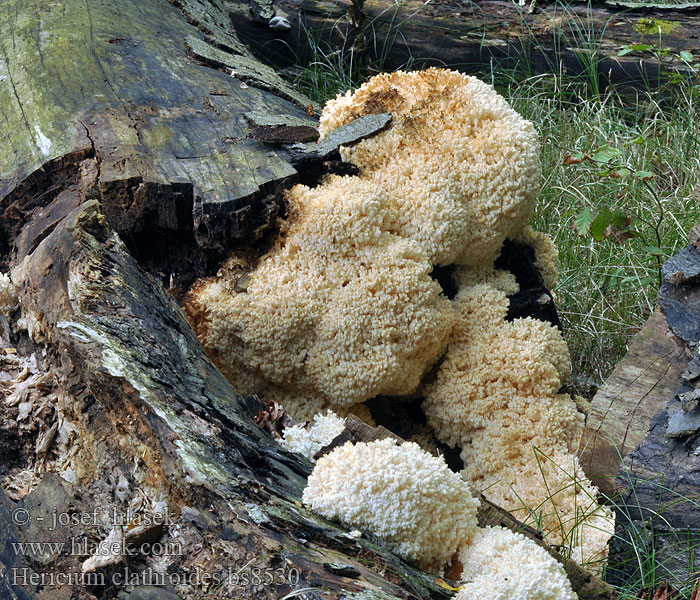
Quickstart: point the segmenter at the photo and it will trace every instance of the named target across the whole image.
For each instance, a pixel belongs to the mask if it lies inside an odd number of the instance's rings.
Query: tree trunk
[[[51,201],[57,192],[78,182],[81,161],[89,157],[96,159],[94,185],[85,191],[88,197],[100,198],[106,219],[117,232],[136,238],[146,229],[156,229],[165,235],[196,236],[200,246],[220,248],[225,244],[257,240],[277,215],[276,190],[297,172],[282,153],[251,138],[245,113],[258,110],[286,119],[302,120],[314,128],[317,122],[305,113],[309,101],[283,81],[272,69],[255,60],[237,38],[227,14],[217,0],[208,1],[67,0],[49,5],[38,0],[14,0],[0,3],[0,22],[7,33],[0,41],[0,100],[3,140],[0,150],[0,223],[7,249],[30,211]]]

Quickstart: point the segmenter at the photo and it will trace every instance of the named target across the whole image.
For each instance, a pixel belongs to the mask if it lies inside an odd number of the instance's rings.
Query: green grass
[[[659,281],[659,262],[685,246],[688,230],[699,221],[698,196],[693,194],[700,182],[700,134],[695,124],[698,118],[697,89],[676,87],[672,97],[660,102],[652,91],[642,94],[633,106],[614,93],[603,96],[586,96],[587,87],[578,81],[555,74],[533,77],[520,81],[512,79],[496,85],[518,111],[535,124],[541,135],[544,180],[536,207],[533,223],[536,229],[547,232],[560,250],[560,281],[555,292],[573,362],[573,383],[584,392],[589,383],[599,385],[625,353],[631,340],[655,307]],[[642,236],[617,243],[609,239],[595,241],[591,235],[581,236],[576,225],[576,218],[587,208],[595,212],[606,206],[624,209],[632,218],[632,225]],[[632,171],[649,171],[655,176],[647,181],[600,176],[603,169],[592,161],[566,166],[564,158],[577,152],[592,155],[605,148],[621,152],[616,160]],[[660,246],[662,257],[651,253],[644,246]]]
[[[700,497],[684,495],[666,485],[663,474],[645,480],[639,479],[623,468],[618,476],[625,490],[624,499],[617,497],[607,500],[616,509],[618,528],[611,542],[611,557],[606,570],[606,579],[614,583],[620,600],[635,600],[645,591],[650,599],[665,583],[669,585],[680,595],[672,595],[671,598],[690,598],[698,585],[700,572],[697,566],[697,557],[700,550],[700,530],[673,530],[665,515],[671,510],[678,510],[684,505],[683,510],[692,513],[700,507]],[[649,505],[648,495],[651,490],[657,498],[657,508]],[[639,497],[643,492],[647,499],[642,502]]]

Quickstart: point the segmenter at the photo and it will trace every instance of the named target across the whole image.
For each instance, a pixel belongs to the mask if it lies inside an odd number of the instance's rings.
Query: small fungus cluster
[[[15,288],[8,274],[4,273],[0,273],[0,313],[8,316],[18,307],[18,302]]]
[[[575,537],[574,556],[583,563],[604,560],[613,525],[610,511],[596,503],[597,492],[582,472],[574,453],[583,429],[582,402],[560,391],[569,374],[569,352],[558,328],[530,317],[506,321],[510,296],[519,290],[513,275],[494,266],[506,238],[533,247],[540,272],[548,286],[556,284],[556,250],[550,239],[528,227],[540,181],[539,146],[533,125],[518,115],[490,86],[470,76],[447,70],[429,69],[423,72],[382,74],[328,103],[321,116],[321,136],[365,114],[391,112],[392,127],[342,150],[343,159],[359,167],[358,175],[330,176],[314,189],[299,184],[287,192],[288,218],[277,246],[250,270],[244,291],[237,285],[235,256],[217,278],[200,281],[189,294],[186,308],[204,346],[240,392],[258,394],[282,404],[299,421],[330,409],[343,416],[351,412],[370,420],[366,400],[407,396],[424,398],[423,409],[435,439],[461,450],[466,482],[521,518],[544,527],[550,543],[566,543]],[[379,532],[400,554],[420,564],[438,568],[447,558],[421,554],[432,543],[415,536],[416,548],[404,548],[393,533],[413,507],[411,496],[400,495],[402,506],[384,525],[357,511],[357,520],[337,514],[335,518]],[[435,268],[449,265],[458,294],[449,300],[434,275]],[[380,444],[365,457],[378,470],[395,468]],[[436,499],[458,494],[456,488],[443,487],[441,467],[426,461],[435,472]],[[322,485],[307,498],[313,507],[324,505]],[[350,486],[355,473],[349,465],[341,470]],[[464,497],[465,515],[472,496]]]
[[[428,571],[440,574],[449,563],[457,561],[461,564],[461,584],[457,600],[576,600],[562,566],[531,539],[503,528],[478,528],[476,513],[479,503],[472,495],[467,482],[448,468],[443,458],[432,456],[412,442],[398,444],[393,438],[366,443],[347,443],[319,459],[304,492],[303,499],[314,511],[349,527],[368,531],[381,540],[396,554]]]
[[[369,531],[384,541],[392,551],[428,571],[440,573],[462,544],[468,543],[477,526],[476,513],[479,503],[472,497],[467,482],[450,470],[442,458],[429,455],[414,443],[408,442],[398,445],[392,438],[366,443],[347,443],[319,459],[304,491],[303,500],[315,511],[330,519],[338,520],[349,527]]]
[[[344,420],[331,411],[327,411],[325,414],[321,413],[316,414],[308,425],[298,424],[285,428],[283,436],[279,441],[282,446],[289,451],[298,453],[310,460],[325,446],[344,431]]]

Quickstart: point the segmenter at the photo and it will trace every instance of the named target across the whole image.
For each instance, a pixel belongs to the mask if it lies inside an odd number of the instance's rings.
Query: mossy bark
[[[281,153],[250,137],[244,112],[256,110],[316,123],[306,112],[308,101],[267,66],[255,60],[236,36],[227,13],[217,0],[69,0],[48,5],[38,0],[11,0],[0,3],[0,23],[5,34],[0,40],[0,130],[3,140],[0,150],[0,222],[6,244],[16,236],[27,212],[53,198],[51,188],[67,186],[75,180],[79,162],[89,156],[98,160],[99,176],[93,195],[101,200],[106,218],[119,233],[131,234],[152,226],[171,231],[194,230],[201,244],[215,246],[258,238],[278,211],[273,195],[285,181],[296,176],[296,170]]]

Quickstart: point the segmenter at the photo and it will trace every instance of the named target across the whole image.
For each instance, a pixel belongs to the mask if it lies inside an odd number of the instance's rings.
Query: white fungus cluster
[[[314,460],[316,453],[338,436],[344,429],[344,420],[331,411],[327,411],[324,415],[320,413],[315,415],[312,422],[307,425],[301,423],[285,429],[279,443],[287,450],[301,454],[310,460]]]
[[[522,535],[501,527],[488,527],[477,531],[470,544],[463,546],[458,554],[463,568],[462,575],[463,582],[454,600],[578,600],[561,565],[541,547],[532,540]]]
[[[584,476],[574,454],[584,421],[575,399],[559,392],[569,374],[569,355],[561,333],[552,325],[530,318],[507,322],[508,295],[519,291],[513,274],[495,269],[494,263],[506,238],[534,247],[537,265],[549,287],[556,283],[557,251],[549,238],[527,227],[540,179],[537,135],[532,124],[520,117],[491,87],[471,77],[448,70],[430,69],[423,72],[383,74],[328,103],[321,118],[321,135],[365,114],[391,112],[390,128],[342,150],[343,158],[359,167],[358,176],[328,177],[314,189],[299,184],[287,193],[289,220],[280,244],[251,271],[245,291],[238,288],[229,268],[217,278],[197,283],[185,306],[204,346],[241,393],[256,393],[281,403],[296,419],[307,419],[330,408],[342,417],[351,411],[371,420],[364,401],[379,396],[424,395],[424,410],[436,439],[461,449],[466,479],[490,499],[526,519],[540,518],[552,543],[578,539],[573,555],[583,562],[604,558],[612,528],[611,513],[596,503],[597,491]],[[451,303],[431,275],[435,266],[452,264],[459,293]],[[369,521],[391,545],[392,533]],[[432,383],[421,387],[430,371]]]
[[[320,459],[310,477],[303,496],[304,502],[321,515],[339,521],[349,528],[362,529],[378,537],[398,555],[433,573],[440,574],[445,566],[457,559],[462,566],[460,590],[456,600],[575,600],[575,596],[561,565],[532,540],[503,528],[479,529],[476,519],[478,504],[459,475],[449,470],[442,458],[432,456],[412,443],[397,444],[393,439],[365,443],[347,443]]]
[[[316,512],[329,519],[337,520],[349,528],[370,532],[383,541],[394,553],[426,570],[438,573],[448,564],[460,545],[469,541],[477,528],[476,513],[479,503],[471,494],[467,483],[448,468],[443,458],[430,455],[414,443],[408,442],[398,445],[393,438],[365,443],[347,443],[319,459],[309,479],[303,495],[303,502]]]
[[[359,176],[329,177],[315,190],[298,184],[286,195],[291,218],[284,244],[264,259],[251,274],[246,293],[235,293],[235,282],[224,277],[198,285],[188,299],[187,308],[206,349],[243,392],[262,391],[279,402],[305,395],[314,409],[350,407],[378,395],[406,395],[416,390],[423,376],[444,351],[454,319],[453,310],[430,274],[435,264],[493,262],[505,237],[522,229],[529,219],[540,176],[537,140],[533,125],[519,116],[491,87],[467,75],[445,70],[431,70],[374,77],[354,93],[329,102],[320,121],[322,134],[362,114],[388,110],[395,116],[392,127],[345,150],[346,158],[361,167]]]
[[[543,528],[550,543],[569,543],[574,557],[580,562],[600,564],[607,554],[607,543],[613,532],[613,518],[609,509],[598,505],[596,498],[598,491],[586,478],[575,455],[584,425],[583,417],[570,395],[557,393],[569,375],[568,350],[560,332],[552,325],[530,318],[505,321],[509,301],[505,293],[487,281],[463,289],[454,301],[458,315],[448,349],[433,384],[428,387],[423,408],[437,437],[444,442],[461,448],[465,477],[491,501],[509,510],[526,523],[534,523]]]
[[[422,376],[444,350],[454,319],[450,302],[442,295],[440,286],[430,277],[431,265],[417,243],[389,231],[386,194],[372,184],[352,178],[333,177],[318,189],[296,186],[287,197],[295,218],[283,247],[263,261],[250,277],[246,293],[235,293],[233,281],[222,278],[206,283],[190,301],[188,310],[206,315],[197,328],[204,344],[222,369],[240,385],[240,372],[249,372],[255,389],[239,391],[259,392],[264,382],[271,382],[285,394],[299,394],[316,399],[316,406],[348,407],[380,394],[407,394],[418,386]]]

